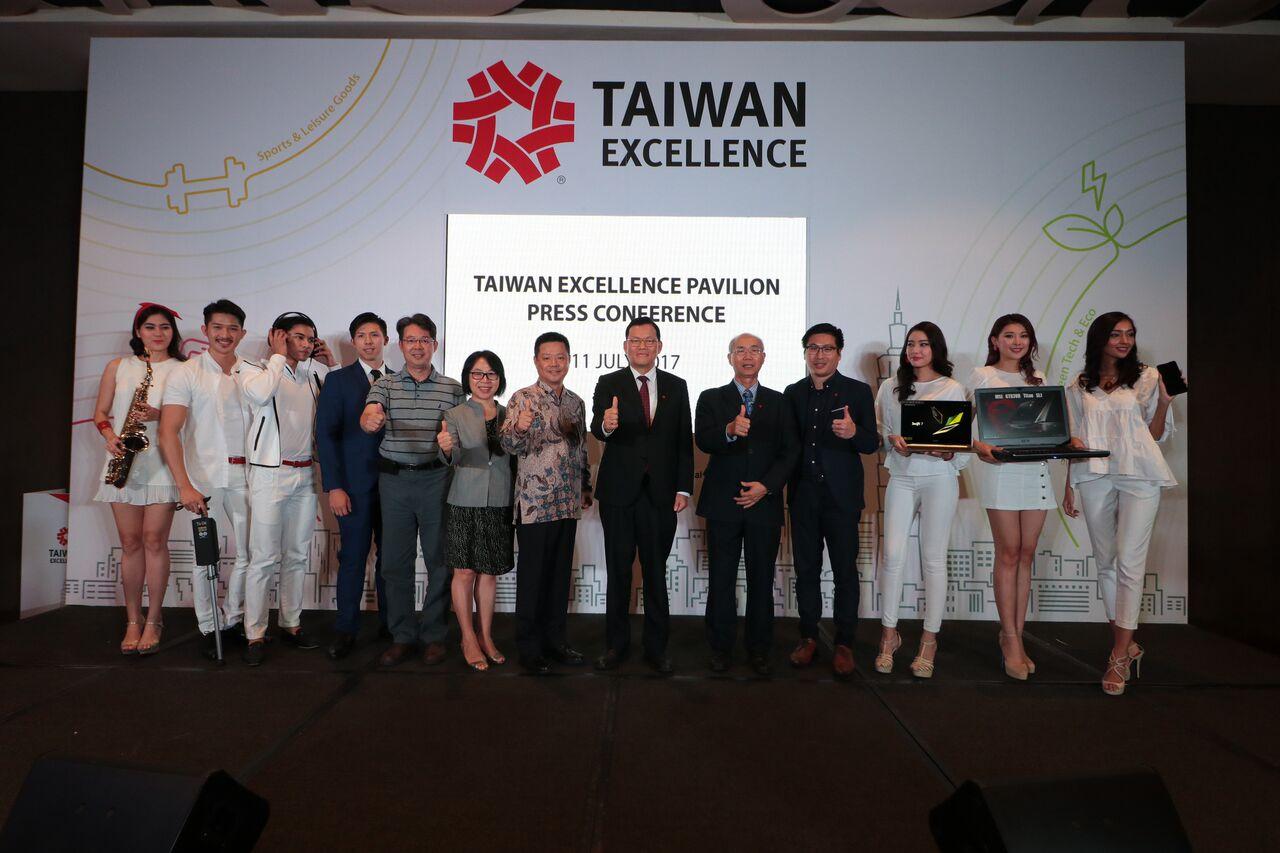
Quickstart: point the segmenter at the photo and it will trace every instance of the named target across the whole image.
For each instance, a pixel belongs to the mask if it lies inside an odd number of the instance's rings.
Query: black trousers
[[[749,655],[768,654],[772,643],[774,615],[774,581],[776,562],[781,536],[781,528],[771,525],[748,524],[743,521],[727,521],[708,519],[706,528],[709,553],[709,587],[705,618],[708,642],[714,651],[729,653],[735,644],[737,613],[736,590],[739,563],[745,551],[746,590],[745,646]]]
[[[516,531],[519,551],[517,559],[516,641],[521,657],[537,657],[567,644],[566,631],[569,592],[577,519],[563,519],[558,521],[517,524]]]
[[[661,656],[665,654],[669,635],[669,603],[667,587],[666,567],[678,521],[672,506],[655,506],[645,488],[635,503],[627,506],[600,504],[600,515],[604,537],[608,583],[606,601],[606,646],[620,654],[626,654],[630,644],[630,625],[629,618],[634,560],[638,552],[643,586],[644,619],[642,644],[646,655]]]
[[[817,639],[819,620],[822,614],[821,576],[824,541],[830,558],[834,585],[833,617],[836,631],[835,644],[852,646],[857,621],[860,595],[857,567],[859,511],[850,512],[839,507],[825,482],[804,479],[791,497],[790,511],[797,605],[801,638]]]

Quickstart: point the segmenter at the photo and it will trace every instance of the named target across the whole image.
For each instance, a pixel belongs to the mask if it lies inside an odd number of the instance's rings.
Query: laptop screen
[[[961,448],[969,447],[971,443],[972,410],[969,401],[924,400],[908,400],[901,403],[902,424],[901,428],[903,439],[908,445],[919,444],[943,445]]]
[[[982,441],[1002,447],[1054,446],[1066,443],[1070,438],[1065,400],[1064,387],[1048,385],[1007,388],[982,388],[975,392],[976,416]]]

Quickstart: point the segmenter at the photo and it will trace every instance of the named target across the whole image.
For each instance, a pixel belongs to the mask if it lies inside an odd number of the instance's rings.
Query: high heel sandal
[[[137,652],[140,655],[150,655],[156,653],[161,642],[163,623],[162,621],[154,621],[147,620],[144,626],[152,626],[156,629],[154,642],[145,646],[139,641]]]
[[[500,666],[506,663],[506,657],[492,645],[494,651],[491,653],[485,644],[481,642],[481,651],[491,664]]]
[[[1113,654],[1109,654],[1108,663],[1101,682],[1102,689],[1107,695],[1118,696],[1124,694],[1130,675],[1130,666],[1131,658],[1126,655],[1116,658]],[[1120,682],[1108,681],[1107,675],[1114,672],[1120,677]]]
[[[1135,642],[1131,641],[1127,648],[1128,658],[1132,665],[1133,678],[1140,678],[1140,663],[1145,654],[1145,649]],[[1128,674],[1125,679],[1128,680]]]
[[[910,665],[910,670],[913,675],[920,678],[931,678],[934,672],[935,665],[933,660],[924,658],[921,653],[928,647],[933,647],[935,657],[937,644],[936,639],[922,639],[917,655]]]
[[[895,630],[891,647],[882,638],[879,648],[879,652],[874,661],[874,667],[875,671],[883,674],[889,674],[893,671],[894,654],[900,647],[902,643],[901,636]]]
[[[1013,679],[1021,681],[1026,681],[1032,669],[1025,663],[1016,663],[1010,662],[1004,653],[1003,643],[1001,645],[1001,664],[1004,671],[1007,676]],[[999,632],[999,638],[1001,639],[1018,637],[1013,633]]]
[[[140,640],[140,638],[131,642],[126,639],[122,639],[120,646],[121,655],[136,655],[138,652],[138,647]],[[137,626],[143,623],[129,619],[126,624],[126,635],[130,626]]]
[[[463,657],[468,666],[478,672],[483,672],[488,670],[489,666],[487,657],[477,641],[476,647],[480,654],[479,659],[473,659],[467,655],[467,647],[464,641],[462,647]]]
[[[1029,674],[1034,674],[1036,671],[1036,664],[1026,655],[1025,644],[1023,644],[1023,654]],[[1021,644],[1023,641],[1023,635],[1021,631],[1019,631],[1019,639]]]

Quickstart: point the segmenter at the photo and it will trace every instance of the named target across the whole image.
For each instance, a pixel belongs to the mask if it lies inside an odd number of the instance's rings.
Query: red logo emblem
[[[472,145],[466,164],[498,184],[512,169],[528,184],[561,166],[553,146],[574,140],[574,103],[555,98],[563,81],[528,61],[518,74],[512,74],[505,62],[500,61],[467,79],[474,100],[455,102],[453,106],[453,141]],[[524,109],[530,116],[530,131],[513,140],[497,132],[497,115],[513,105]]]
[[[68,531],[66,527],[61,527],[57,534],[57,540],[61,546],[66,547],[68,540]]]

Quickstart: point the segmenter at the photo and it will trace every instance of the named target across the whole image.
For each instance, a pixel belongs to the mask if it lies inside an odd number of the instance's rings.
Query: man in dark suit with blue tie
[[[709,457],[696,512],[706,519],[709,556],[709,587],[705,619],[713,672],[727,671],[735,640],[737,611],[735,590],[739,561],[745,549],[747,599],[745,642],[750,666],[759,675],[769,675],[774,611],[773,583],[784,518],[782,492],[795,466],[799,451],[795,421],[782,394],[759,384],[758,374],[766,359],[762,340],[752,334],[740,334],[730,341],[728,359],[735,373],[732,383],[702,392],[696,407],[694,440]]]
[[[629,613],[632,584],[632,567],[638,553],[642,571],[644,602],[644,660],[659,674],[670,674],[674,669],[667,652],[670,619],[665,565],[676,533],[678,513],[686,509],[693,481],[692,427],[687,385],[683,379],[656,367],[662,344],[657,324],[649,317],[637,316],[626,327],[624,342],[629,367],[601,376],[594,391],[591,431],[604,446],[595,487],[604,537],[608,580],[606,603],[606,651],[596,662],[597,670],[615,670],[628,655],[630,639]]]
[[[388,331],[384,320],[370,311],[353,318],[348,330],[358,358],[353,364],[329,373],[319,396],[316,417],[316,443],[320,460],[323,487],[340,530],[339,570],[336,585],[337,618],[328,652],[330,659],[339,660],[352,651],[358,629],[371,539],[376,545],[375,579],[382,635],[387,631],[382,578],[382,533],[377,461],[382,432],[366,433],[359,424],[371,383],[390,371],[382,358]]]
[[[853,645],[860,595],[857,567],[859,521],[864,505],[864,480],[862,455],[876,452],[880,444],[870,386],[838,372],[844,341],[843,331],[829,323],[820,323],[807,330],[802,340],[809,376],[787,387],[785,391],[802,442],[800,459],[787,490],[791,520],[797,606],[800,619],[800,641],[790,655],[792,666],[808,667],[817,653],[818,622],[822,614],[821,577],[824,540],[830,558],[834,584],[833,616],[835,632],[832,666],[836,677],[846,678],[854,673]]]

